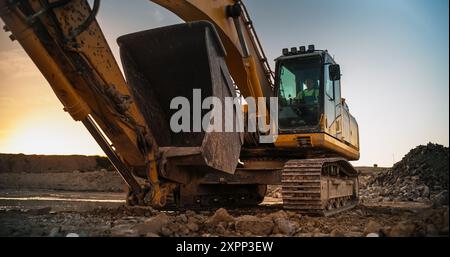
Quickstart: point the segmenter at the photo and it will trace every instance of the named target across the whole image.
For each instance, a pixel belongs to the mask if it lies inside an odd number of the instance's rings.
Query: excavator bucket
[[[206,21],[198,21],[138,32],[120,37],[118,41],[123,66],[128,85],[131,90],[133,98],[144,117],[147,124],[157,143],[165,162],[190,167],[192,172],[205,171],[220,171],[233,174],[237,165],[243,141],[242,133],[236,132],[205,132],[204,127],[198,132],[194,132],[194,127],[202,124],[193,124],[194,112],[201,113],[202,119],[211,109],[201,110],[201,104],[205,98],[213,96],[224,102],[225,97],[236,97],[236,93],[228,70],[224,60],[226,53],[213,24]],[[190,105],[189,110],[190,117],[186,117],[189,123],[190,131],[174,132],[170,125],[171,117],[180,110],[171,108],[171,102],[177,97],[183,97],[189,100]],[[194,102],[194,89],[201,90],[201,102]],[[232,116],[236,116],[239,106],[235,106]],[[222,115],[224,110],[222,105]]]

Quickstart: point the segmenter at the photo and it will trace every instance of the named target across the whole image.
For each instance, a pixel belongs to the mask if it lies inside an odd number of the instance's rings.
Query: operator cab
[[[335,103],[340,100],[340,88],[335,87],[340,78],[340,68],[334,61],[327,51],[315,50],[313,45],[310,45],[307,51],[304,46],[299,49],[293,47],[290,52],[288,49],[283,49],[283,55],[276,59],[276,92],[279,102],[279,114],[278,112],[280,134],[311,133],[320,132],[320,122],[326,112],[326,109],[335,109],[335,106],[341,103]],[[332,117],[326,117],[333,121],[336,117],[333,110]]]

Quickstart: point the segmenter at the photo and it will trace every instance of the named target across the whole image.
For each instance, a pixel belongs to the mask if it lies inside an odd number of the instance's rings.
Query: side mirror
[[[333,64],[329,66],[329,74],[330,80],[335,81],[337,81],[341,79],[341,77],[340,66],[337,64]]]

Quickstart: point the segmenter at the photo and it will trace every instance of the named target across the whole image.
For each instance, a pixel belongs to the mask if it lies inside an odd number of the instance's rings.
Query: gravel
[[[448,198],[449,148],[440,145],[430,143],[426,145],[421,145],[411,150],[401,161],[397,163],[390,170],[378,174],[374,176],[365,176],[361,179],[363,183],[360,194],[363,201],[405,201],[422,202],[437,205],[448,205]]]

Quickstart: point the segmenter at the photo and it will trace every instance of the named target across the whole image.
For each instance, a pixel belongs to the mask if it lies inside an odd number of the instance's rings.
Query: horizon
[[[309,1],[289,1],[277,2],[265,0],[246,0],[246,4],[272,68],[274,59],[280,55],[282,48],[302,45],[315,44],[317,49],[328,49],[330,53],[341,66],[343,75],[342,84],[342,94],[349,104],[350,111],[359,123],[361,154],[360,160],[352,163],[356,166],[370,166],[390,167],[418,145],[425,145],[430,142],[449,147],[449,33],[448,12],[449,2],[444,0],[423,1],[417,0],[403,0],[361,1],[353,0],[333,1],[329,0]],[[65,112],[51,88],[17,41],[11,42],[6,32],[0,32],[0,153],[35,155],[81,155],[106,156],[80,122],[76,122]],[[142,30],[180,23],[181,19],[163,8],[147,0],[134,1],[132,5],[117,0],[102,4],[97,19],[120,66],[121,66],[116,38],[121,35]],[[332,25],[325,18],[335,21]]]
[[[94,157],[98,157],[109,158],[105,155],[99,154],[48,154],[43,154],[35,153],[31,154],[19,153],[8,153],[0,152],[0,155],[15,155],[36,156],[79,156]],[[402,161],[405,156],[412,150],[416,148],[421,146],[425,146],[429,144],[433,144],[443,146],[447,148],[449,147],[439,144],[438,144],[431,142],[426,143],[428,144],[424,144],[418,145],[409,151],[391,166],[383,166],[377,165],[377,167],[373,165],[362,165],[364,164],[358,165],[354,165],[352,166],[361,168],[364,167],[379,168],[391,168],[396,164]]]

